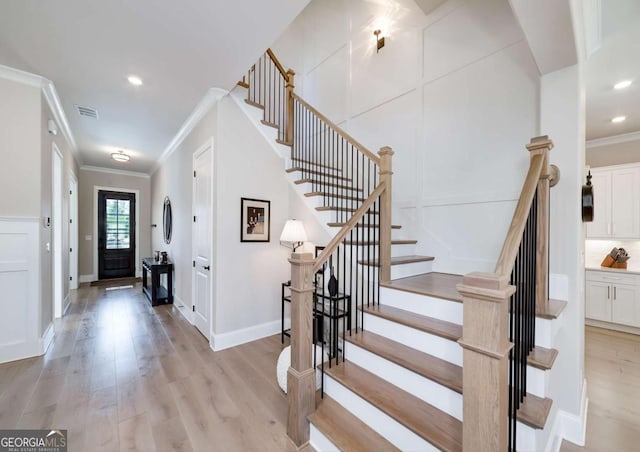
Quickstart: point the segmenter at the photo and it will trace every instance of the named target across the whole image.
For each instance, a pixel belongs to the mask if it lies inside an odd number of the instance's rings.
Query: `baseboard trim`
[[[64,317],[70,306],[70,293],[67,293],[63,302],[63,306],[62,313],[61,317]]]
[[[274,321],[265,323],[225,333],[217,334],[212,334],[210,338],[210,346],[214,351],[218,351],[244,344],[253,341],[277,334],[281,332],[281,320],[276,320]]]
[[[555,420],[551,435],[549,437],[548,443],[544,449],[545,451],[559,452],[563,439],[580,446],[585,446],[588,406],[589,401],[587,395],[587,383],[584,379],[581,400],[580,413],[576,415],[563,410],[559,410]]]
[[[174,295],[174,305],[185,319],[191,324],[193,325],[194,324],[194,320],[193,313],[180,298]]]
[[[96,276],[93,274],[89,274],[85,275],[80,275],[79,278],[79,283],[89,283],[97,280]]]
[[[607,322],[591,319],[585,319],[585,325],[606,329],[626,333],[640,335],[640,328]]]
[[[41,347],[41,354],[45,354],[53,341],[55,336],[55,326],[53,322],[51,322],[45,331],[42,338],[40,339]]]

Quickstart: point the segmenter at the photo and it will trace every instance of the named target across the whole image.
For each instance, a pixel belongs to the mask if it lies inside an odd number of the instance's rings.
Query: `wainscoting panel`
[[[0,362],[11,361],[41,354],[42,347],[39,340],[38,327],[40,322],[39,313],[39,261],[38,257],[39,231],[39,218],[15,220],[0,219],[0,313]]]

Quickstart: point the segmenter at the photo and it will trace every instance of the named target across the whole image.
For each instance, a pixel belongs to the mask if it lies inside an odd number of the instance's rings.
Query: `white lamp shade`
[[[299,242],[303,242],[307,241],[307,236],[302,222],[298,220],[287,220],[280,237],[280,241],[294,243]]]

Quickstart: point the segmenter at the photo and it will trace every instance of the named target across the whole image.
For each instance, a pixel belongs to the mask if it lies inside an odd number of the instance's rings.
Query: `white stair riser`
[[[380,287],[380,303],[386,305],[401,309],[415,313],[462,325],[463,319],[463,304],[430,296],[421,295],[385,287]]]
[[[391,248],[391,256],[396,257],[407,256],[416,254],[416,244],[394,244]]]
[[[516,449],[520,452],[537,452],[541,449],[537,445],[537,433],[539,430],[533,428],[520,422],[517,423],[516,440]]]
[[[313,423],[310,423],[310,438],[309,442],[312,447],[318,452],[339,452],[339,449],[319,430],[315,427]]]
[[[560,322],[554,322],[553,320],[545,319],[537,317],[535,327],[535,344],[547,348],[553,348],[553,344],[555,343],[555,338],[558,332],[560,326]]]
[[[413,276],[426,273],[430,273],[432,270],[432,261],[425,261],[423,262],[412,263],[408,264],[394,265],[391,266],[391,280],[398,279]]]
[[[325,373],[324,388],[325,393],[342,405],[345,408],[386,439],[402,450],[427,451],[437,451],[437,449],[407,428],[374,406],[351,391]]]
[[[364,330],[375,333],[415,349],[432,355],[460,366],[462,365],[462,349],[456,341],[449,340],[375,316],[365,312],[364,321]]]
[[[527,392],[542,398],[546,397],[548,393],[549,373],[550,372],[528,365],[527,370]]]
[[[379,377],[434,406],[444,412],[462,421],[463,406],[462,401],[462,395],[450,389],[383,358],[347,341],[345,355],[349,361],[373,372]]]

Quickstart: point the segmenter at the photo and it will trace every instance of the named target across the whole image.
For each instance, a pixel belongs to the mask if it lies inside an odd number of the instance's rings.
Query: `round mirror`
[[[172,212],[171,203],[169,197],[167,196],[164,201],[163,214],[163,232],[164,241],[167,245],[171,242],[172,228]]]

